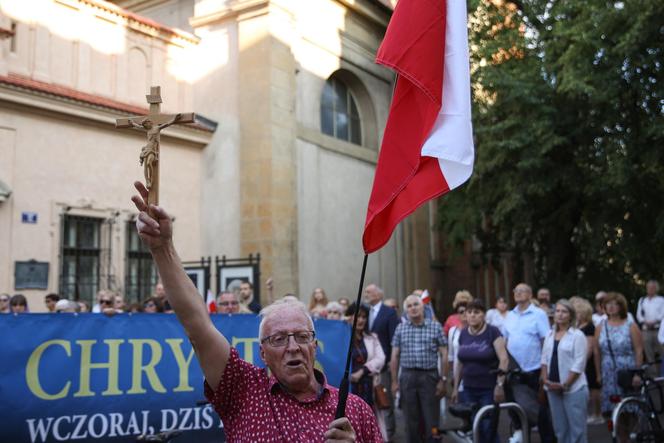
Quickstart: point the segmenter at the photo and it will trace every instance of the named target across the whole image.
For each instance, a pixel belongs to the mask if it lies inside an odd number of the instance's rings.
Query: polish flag
[[[431,298],[428,290],[426,289],[422,292],[421,296],[421,300],[423,304],[430,304],[431,300]]]
[[[394,229],[399,222],[428,200],[442,195],[464,183],[472,174],[474,158],[471,117],[470,82],[466,0],[399,0],[376,58],[376,62],[396,70],[398,77],[381,148],[368,209],[363,238],[363,247],[367,254],[378,250],[388,242]]]
[[[210,289],[208,289],[206,299],[206,303],[208,310],[209,313],[215,313],[217,312],[217,308],[216,299]]]

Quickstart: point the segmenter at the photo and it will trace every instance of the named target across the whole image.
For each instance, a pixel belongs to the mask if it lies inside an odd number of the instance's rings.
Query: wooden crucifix
[[[144,169],[145,181],[146,187],[149,191],[148,204],[159,205],[159,171],[160,149],[160,131],[173,124],[193,123],[195,119],[195,113],[160,114],[160,105],[162,102],[159,86],[153,86],[146,98],[149,105],[149,114],[145,116],[139,116],[127,118],[121,118],[116,120],[116,128],[133,128],[146,131],[147,137],[147,144],[142,148],[139,159]]]

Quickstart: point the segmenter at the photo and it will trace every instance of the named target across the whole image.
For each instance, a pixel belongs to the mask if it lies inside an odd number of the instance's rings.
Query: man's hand
[[[363,369],[361,369],[355,372],[350,375],[350,381],[354,383],[360,382],[359,381],[364,373]]]
[[[172,226],[170,216],[160,207],[152,205],[148,208],[147,202],[148,196],[148,190],[140,181],[133,184],[141,196],[133,195],[132,200],[140,213],[139,214],[136,224],[139,235],[146,246],[152,251],[158,250],[166,246],[171,242],[172,236]],[[148,213],[149,208],[150,216]]]
[[[399,388],[398,381],[397,381],[393,379],[392,382],[391,391],[392,389],[392,395],[395,396],[399,390]]]
[[[341,442],[356,442],[356,435],[349,421],[346,417],[342,417],[331,422],[328,429],[324,435],[326,443]]]
[[[446,395],[446,388],[445,381],[441,378],[438,382],[436,386],[436,391],[435,391],[437,398],[441,398]]]

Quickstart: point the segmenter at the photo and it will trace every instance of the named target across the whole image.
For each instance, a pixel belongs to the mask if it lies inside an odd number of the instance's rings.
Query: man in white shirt
[[[664,297],[657,294],[659,290],[659,283],[655,280],[649,280],[646,285],[646,296],[639,299],[636,314],[638,322],[641,326],[645,352],[646,362],[659,362],[663,355],[662,346],[659,342],[657,337],[661,322],[664,318]],[[659,364],[657,363],[651,367],[649,371],[653,377],[659,373]]]
[[[532,295],[532,290],[530,286],[524,283],[519,283],[514,290],[514,300],[517,306],[509,313],[505,322],[503,333],[507,342],[507,349],[512,357],[516,360],[522,372],[519,377],[522,383],[532,390],[532,395],[536,398],[540,385],[540,375],[542,344],[550,329],[548,318],[545,312],[531,303]],[[549,409],[543,405],[539,410],[538,425],[540,438],[543,443],[553,443],[554,437]],[[520,435],[516,433],[510,441],[520,441]]]

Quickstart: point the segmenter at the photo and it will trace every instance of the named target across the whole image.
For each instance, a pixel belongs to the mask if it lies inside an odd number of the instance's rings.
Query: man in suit
[[[390,401],[390,409],[385,411],[385,422],[388,439],[388,441],[393,440],[395,433],[394,402],[391,393],[390,387],[392,386],[389,365],[392,349],[391,343],[396,328],[400,321],[395,309],[394,309],[383,304],[384,293],[382,289],[375,284],[370,284],[365,289],[365,300],[371,307],[369,315],[369,326],[370,332],[375,333],[378,337],[385,355],[385,364],[381,372],[380,379],[382,385],[386,387]]]

